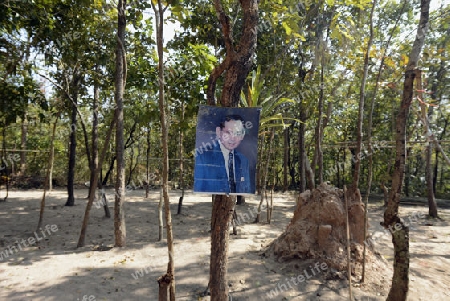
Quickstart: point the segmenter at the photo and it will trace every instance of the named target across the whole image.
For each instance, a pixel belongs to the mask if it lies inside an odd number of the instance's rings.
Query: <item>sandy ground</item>
[[[42,196],[42,190],[25,191],[12,191],[6,203],[0,203],[0,257],[0,296],[0,300],[18,301],[23,300],[81,300],[85,301],[102,300],[157,300],[158,287],[156,279],[165,272],[168,256],[165,242],[158,242],[158,218],[157,207],[160,192],[153,191],[148,199],[144,199],[144,191],[138,190],[129,193],[125,207],[127,228],[127,247],[114,249],[113,219],[105,219],[103,209],[92,209],[85,248],[75,249],[85,208],[87,190],[76,190],[76,207],[64,207],[66,192],[59,189],[48,194],[44,223],[48,227],[36,232],[40,200]],[[238,207],[238,213],[244,213],[238,235],[230,236],[229,271],[229,283],[232,300],[348,300],[348,285],[345,280],[325,279],[326,272],[317,267],[322,263],[303,261],[280,263],[261,255],[268,244],[284,230],[293,214],[296,196],[288,194],[275,194],[272,224],[252,224],[254,214],[258,201],[258,196],[247,198],[247,204]],[[195,195],[188,192],[185,198],[181,215],[176,215],[179,192],[171,192],[174,236],[175,234],[175,255],[177,300],[210,300],[199,295],[207,286],[209,274],[211,197],[206,195]],[[411,255],[410,286],[409,300],[450,300],[450,209],[443,209],[439,211],[443,220],[411,219],[410,248]],[[371,204],[369,210],[372,237],[378,251],[392,264],[393,253],[391,239],[379,225],[383,212],[379,204]],[[386,284],[382,287],[366,284],[355,284],[352,289],[356,300],[385,300],[390,283],[392,272],[388,270],[377,275]],[[427,207],[401,207],[401,216],[408,217],[427,213]],[[5,196],[2,189],[0,197]]]

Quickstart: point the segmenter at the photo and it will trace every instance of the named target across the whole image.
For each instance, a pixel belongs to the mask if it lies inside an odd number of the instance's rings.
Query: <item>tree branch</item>
[[[87,133],[86,126],[81,113],[79,110],[78,106],[73,99],[69,92],[61,86],[45,75],[39,73],[39,77],[40,76],[46,79],[50,82],[56,87],[61,90],[70,101],[75,107],[77,112],[77,114],[80,118],[80,121],[82,128],[85,141],[86,153],[89,162],[91,162],[91,157],[89,147],[89,141]]]
[[[226,50],[227,52],[227,56],[233,54],[231,53],[235,53],[233,46],[232,29],[230,25],[230,20],[228,16],[224,11],[222,5],[221,0],[214,0],[214,6],[216,10],[217,14],[217,16],[220,22],[222,27],[222,31],[225,43]]]
[[[224,59],[224,61],[214,68],[208,80],[207,97],[207,101],[208,105],[216,105],[217,102],[215,96],[216,84],[217,80],[223,73],[227,68],[228,70],[230,60],[228,56]]]

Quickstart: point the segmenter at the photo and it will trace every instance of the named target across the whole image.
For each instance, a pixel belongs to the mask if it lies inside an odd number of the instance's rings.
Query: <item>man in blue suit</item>
[[[246,193],[255,193],[250,190],[249,162],[247,158],[241,153],[236,150],[236,149],[244,138],[245,134],[245,126],[243,118],[238,115],[228,115],[220,124],[216,129],[216,134],[217,138],[212,143],[207,143],[205,149],[197,149],[195,153],[196,157],[194,175],[194,192],[206,192],[220,194],[226,194],[235,193],[239,194]]]

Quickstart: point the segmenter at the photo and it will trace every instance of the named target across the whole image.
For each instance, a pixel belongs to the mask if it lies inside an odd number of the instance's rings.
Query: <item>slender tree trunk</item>
[[[405,170],[404,187],[403,191],[405,195],[405,196],[409,197],[410,178],[411,173],[410,172],[410,164],[412,163],[405,162]],[[411,152],[411,148],[407,148],[406,151],[405,157],[409,157],[409,155]]]
[[[46,198],[47,187],[46,187],[45,183],[47,183],[49,179],[53,158],[50,157],[48,163],[45,181],[44,182],[44,190],[43,195],[41,200],[40,209],[39,219],[36,231],[40,231],[39,230],[42,226],[44,215],[44,213]],[[50,152],[54,145],[54,140],[56,132],[57,120],[57,118],[54,123],[52,129],[52,134],[50,144]]]
[[[258,207],[255,223],[259,223],[262,209],[262,204],[263,204],[265,200],[267,204],[268,203],[267,192],[267,186],[269,170],[270,160],[271,162],[272,146],[274,138],[274,132],[273,128],[270,134],[270,135],[266,158],[265,162],[266,162],[262,177],[262,186],[261,190],[260,201]],[[265,210],[269,210],[267,205]]]
[[[102,185],[105,186],[106,186],[109,178],[114,168],[115,162],[117,158],[115,154],[111,159],[109,167],[107,172],[102,182]]]
[[[433,177],[433,191],[436,193],[438,173],[439,154],[440,152],[436,148],[435,153],[435,161]],[[442,140],[445,136],[446,129],[449,123],[449,121],[450,119],[446,119],[444,123],[443,129],[440,135],[440,136],[439,140]],[[440,185],[442,188],[443,183],[442,179],[441,177]],[[441,172],[441,176],[442,178],[442,174]]]
[[[133,169],[134,161],[134,151],[132,150],[129,152],[131,153],[129,157],[129,172],[128,177],[125,182],[126,187],[131,184],[132,179],[132,175],[134,168]],[[126,167],[125,168],[126,170]]]
[[[364,59],[364,63],[362,79],[360,88],[359,103],[358,111],[357,132],[356,137],[357,137],[355,165],[352,184],[353,188],[356,189],[359,187],[361,164],[361,159],[363,155],[362,148],[363,124],[364,117],[365,95],[366,82],[368,77],[369,61],[370,51],[372,46],[373,40],[373,16],[375,7],[377,1],[375,0],[372,5],[370,16],[370,33],[366,51]]]
[[[299,191],[300,193],[305,191],[307,186],[306,183],[306,162],[307,158],[306,149],[305,137],[306,129],[306,119],[307,119],[305,109],[302,101],[300,104],[300,120],[298,136],[299,159]]]
[[[158,237],[158,241],[162,241],[164,234],[163,229],[164,231],[164,225],[163,210],[164,206],[163,191],[162,184],[160,181],[160,198],[158,206],[158,218],[159,226],[158,233],[159,233]]]
[[[126,142],[124,144],[124,150],[125,150],[131,147],[134,143],[135,142],[134,135],[136,128],[137,122],[134,122],[132,127],[131,127],[129,135]],[[110,176],[114,169],[115,162],[118,156],[114,155],[111,160],[109,168],[103,180],[102,185],[106,186]]]
[[[336,179],[337,187],[341,187],[340,174],[341,165],[340,156],[340,150],[339,148],[336,152],[336,159],[334,163],[335,163],[336,169]]]
[[[4,198],[3,199],[4,203],[6,201],[9,195],[9,169],[6,165],[6,125],[4,125],[2,131],[2,156],[0,156],[0,169],[1,175],[5,174],[6,178],[6,194]]]
[[[318,106],[318,116],[317,123],[315,131],[316,138],[315,145],[315,153],[313,161],[312,170],[315,172],[317,165],[317,173],[316,178],[319,185],[323,183],[323,152],[322,148],[323,132],[323,119],[324,87],[324,53],[322,53],[322,57],[320,77],[321,82],[320,84],[320,88]]]
[[[415,69],[419,60],[428,26],[430,0],[421,0],[421,11],[419,24],[416,37],[410,53],[408,65],[406,69],[405,76],[402,99],[396,121],[396,155],[394,172],[392,178],[392,189],[390,195],[388,204],[384,214],[384,220],[383,224],[385,228],[400,230],[396,231],[392,231],[394,250],[394,271],[391,288],[386,301],[402,301],[406,300],[409,288],[409,228],[401,220],[398,213],[402,184],[404,176],[404,172],[406,152],[406,128],[409,111],[413,96],[413,86],[414,80],[417,76],[417,72]]]
[[[268,158],[267,165],[267,169],[265,177],[266,177],[266,180],[267,184],[270,180],[269,173],[269,166],[272,166],[272,161],[274,149],[273,146],[275,133],[275,129],[272,129],[270,140]],[[267,187],[265,187],[264,191],[266,203],[266,214],[267,212],[266,220],[268,224],[270,224],[271,216],[271,205],[269,201],[267,190]],[[271,191],[272,192],[275,185],[275,174],[273,174],[272,177],[272,181],[273,183]]]
[[[74,193],[74,180],[75,174],[76,154],[77,140],[76,136],[77,118],[77,92],[75,92],[73,98],[71,117],[70,135],[69,138],[70,141],[69,148],[68,179],[67,184],[68,198],[65,206],[74,206],[75,202]]]
[[[426,105],[423,101],[423,96],[422,89],[423,91],[422,82],[422,74],[420,70],[417,70],[416,86],[417,88],[418,98],[422,101],[420,102],[421,112],[421,117],[424,129],[424,133],[426,137],[428,143],[426,147],[425,156],[425,164],[426,162],[425,171],[425,176],[427,191],[427,195],[429,210],[429,217],[438,218],[437,205],[434,193],[433,184],[433,170],[432,161],[433,145],[429,139],[431,131],[430,130],[427,111]]]
[[[369,159],[368,182],[368,186],[365,199],[364,206],[364,240],[367,236],[368,220],[368,201],[370,190],[372,178],[372,170],[373,152],[371,142],[371,136],[372,118],[374,107],[374,102],[371,103],[370,111],[368,123],[369,123],[367,131],[368,131],[368,151]],[[373,0],[372,7],[369,20],[370,24],[370,33],[366,53],[365,52],[363,77],[361,85],[360,94],[360,104],[364,105],[366,78],[367,80],[369,59],[373,38],[373,18],[374,10],[377,4],[377,0]],[[366,243],[363,246],[363,268],[361,282],[364,282],[365,278],[366,249]],[[358,135],[359,142],[357,146],[361,152],[362,144],[362,132],[360,138]],[[359,184],[354,177],[354,188],[357,188]],[[359,171],[354,171],[358,173],[358,182],[359,180]],[[362,129],[362,119],[361,121],[361,131]]]
[[[85,235],[87,227],[89,216],[90,211],[94,200],[96,196],[97,183],[98,179],[98,162],[98,108],[99,88],[97,83],[94,83],[94,90],[93,109],[92,107],[93,112],[92,145],[92,151],[91,149],[92,156],[89,157],[90,181],[89,191],[88,196],[88,202],[86,206],[85,212],[85,216],[83,222],[81,230],[81,234],[77,246],[80,247],[84,246]]]
[[[49,152],[50,159],[49,174],[48,181],[46,185],[48,185],[48,190],[50,193],[53,189],[53,171],[54,167],[55,149],[54,144],[52,144],[50,150],[50,154]],[[56,126],[57,122],[57,120],[56,119],[54,126]]]
[[[283,191],[289,190],[288,189],[288,178],[289,164],[290,144],[290,128],[288,127],[284,130],[283,134],[284,140],[284,145],[283,166]]]
[[[175,295],[176,291],[175,282],[174,253],[173,234],[171,216],[168,179],[169,167],[168,134],[168,124],[166,119],[167,105],[165,100],[164,89],[165,85],[164,76],[163,36],[164,20],[164,13],[167,8],[163,8],[161,0],[157,0],[157,8],[152,3],[156,18],[157,46],[159,69],[159,76],[158,80],[159,84],[159,105],[161,129],[162,133],[163,162],[162,175],[162,186],[164,203],[166,226],[166,233],[169,259],[167,271],[160,279],[166,279],[165,283],[168,283],[170,294],[170,301],[175,301]]]
[[[368,165],[367,184],[367,191],[365,195],[365,203],[367,202],[371,192],[371,188],[373,175],[373,156],[372,137],[373,117],[376,99],[377,94],[382,73],[384,69],[385,54],[386,54],[395,31],[397,28],[402,16],[408,2],[407,0],[404,0],[401,10],[394,26],[391,30],[390,36],[389,37],[383,48],[383,53],[379,68],[378,69],[377,77],[375,82],[375,86],[372,97],[370,107],[368,118],[368,127],[367,138],[369,157]],[[363,282],[364,278],[364,270],[363,272],[363,277],[361,281]],[[371,22],[372,28],[374,24]]]
[[[20,175],[24,176],[26,171],[27,166],[26,161],[26,152],[27,144],[28,124],[27,115],[26,113],[22,121],[21,134],[21,149],[22,151],[20,157]],[[51,189],[52,188],[48,189],[51,190]]]
[[[315,182],[314,173],[309,162],[309,160],[307,156],[305,156],[305,162],[306,180],[308,189],[312,191],[314,188],[315,190]]]
[[[141,144],[138,140],[137,146],[138,150],[136,157],[134,155],[134,149],[130,149],[131,154],[130,156],[129,173],[128,178],[126,182],[126,186],[131,185],[134,190],[136,188],[136,184],[133,179],[133,175],[136,169],[140,162],[141,152]],[[139,185],[141,183],[141,179],[139,175],[137,180]],[[136,158],[136,163],[133,159]]]
[[[123,135],[124,127],[124,116],[123,99],[125,87],[127,68],[125,46],[126,16],[126,0],[118,0],[118,28],[117,35],[116,58],[115,85],[115,96],[117,115],[116,138],[117,175],[116,173],[115,193],[114,222],[115,247],[124,247],[126,244],[126,232],[125,215],[123,207],[123,203],[125,202],[125,166],[126,166],[124,158],[124,139]]]
[[[151,125],[150,125],[147,131],[147,140],[146,159],[146,185],[145,189],[146,189],[145,197],[147,198],[149,197],[150,181],[150,176],[149,172],[150,168],[150,156],[151,138]]]
[[[183,143],[184,137],[183,132],[184,134],[182,127],[180,126],[179,131],[179,182],[181,191],[181,195],[179,199],[178,209],[177,214],[181,214],[183,200],[184,198],[184,159],[183,152],[184,154]],[[183,121],[184,121],[184,110],[185,112],[184,102],[182,102],[181,121],[180,125]]]
[[[258,152],[257,156],[258,156],[256,172],[256,189],[258,194],[261,194],[262,178],[262,177],[263,155],[264,135],[260,135],[258,139],[260,139],[259,143],[258,144]]]
[[[110,124],[100,156],[98,154],[98,109],[99,87],[97,83],[94,86],[93,118],[92,141],[92,154],[90,166],[91,170],[90,174],[91,178],[90,182],[88,202],[86,206],[85,212],[79,237],[77,247],[83,247],[85,244],[85,238],[89,221],[90,212],[96,196],[96,192],[99,180],[99,176],[104,159],[107,151],[117,118],[117,111],[114,112],[113,118]],[[106,196],[102,185],[100,182],[99,188],[101,195],[98,201],[103,203],[106,218],[110,218],[110,213]]]

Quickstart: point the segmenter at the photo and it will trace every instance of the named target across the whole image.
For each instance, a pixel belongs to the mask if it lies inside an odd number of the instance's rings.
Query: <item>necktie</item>
[[[228,166],[229,172],[229,181],[230,191],[231,193],[235,193],[236,191],[236,186],[234,178],[234,166],[233,154],[231,151],[229,154]]]

